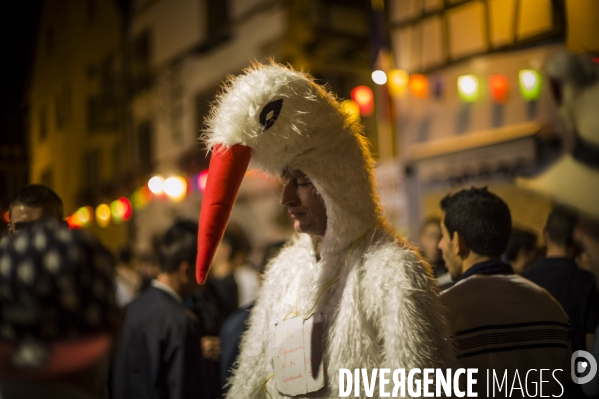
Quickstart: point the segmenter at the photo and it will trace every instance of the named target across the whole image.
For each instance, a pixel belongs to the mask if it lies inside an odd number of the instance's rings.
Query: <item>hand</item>
[[[201,338],[201,344],[203,356],[208,359],[216,361],[219,359],[220,353],[220,338],[215,336],[205,336]]]

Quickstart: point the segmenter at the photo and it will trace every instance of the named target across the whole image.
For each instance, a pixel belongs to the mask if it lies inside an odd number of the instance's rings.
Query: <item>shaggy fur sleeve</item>
[[[266,344],[268,341],[269,331],[268,327],[270,318],[269,313],[269,306],[272,302],[272,298],[267,297],[270,290],[261,290],[255,306],[252,310],[249,319],[249,328],[243,335],[240,346],[241,350],[233,375],[229,380],[230,388],[227,394],[227,398],[231,399],[242,398],[262,398],[261,391],[262,385],[271,373],[271,369],[268,364],[268,360]]]
[[[275,340],[275,314],[279,311],[278,307],[286,293],[290,291],[290,285],[294,280],[289,278],[291,271],[302,253],[306,252],[297,238],[284,248],[278,256],[270,262],[266,269],[264,281],[260,289],[256,304],[251,312],[248,323],[249,328],[243,335],[240,346],[241,350],[233,375],[228,382],[230,386],[227,396],[230,399],[249,398],[263,398],[262,392],[263,384],[273,372],[272,363],[272,345]],[[272,390],[272,378],[268,388]],[[310,244],[308,240],[303,245]],[[290,262],[291,258],[296,262]]]
[[[361,287],[366,313],[372,315],[372,322],[383,346],[383,367],[392,369],[403,368],[407,369],[420,368],[440,368],[453,367],[455,360],[453,347],[436,286],[429,266],[413,251],[395,241],[377,245],[365,255],[364,272]]]

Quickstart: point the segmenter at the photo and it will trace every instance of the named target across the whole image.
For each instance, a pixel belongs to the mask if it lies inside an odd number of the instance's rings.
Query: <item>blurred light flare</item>
[[[5,211],[3,215],[4,220],[6,223],[10,223],[10,215],[9,211]]]
[[[132,207],[130,202],[126,197],[121,197],[111,203],[110,207],[112,216],[114,223],[118,224],[124,221],[128,221],[132,214]]]
[[[387,81],[387,76],[385,72],[381,70],[374,70],[371,75],[372,79],[376,84],[380,85],[384,85]]]
[[[111,211],[110,207],[106,204],[101,204],[96,207],[95,216],[96,214],[96,222],[100,227],[104,228],[108,226],[110,222],[111,218]]]
[[[81,223],[75,215],[75,214],[71,215],[64,219],[67,223],[69,228],[72,229],[78,229],[82,227],[81,224]]]
[[[374,107],[374,96],[372,91],[369,86],[362,85],[354,88],[351,92],[351,99],[359,106],[361,116],[369,116],[373,113]]]
[[[458,88],[459,94],[463,101],[468,102],[473,102],[478,99],[479,91],[479,85],[478,78],[473,75],[463,75],[458,78]]]
[[[132,204],[135,209],[141,209],[148,205],[152,197],[152,193],[148,186],[149,185],[145,185],[140,187],[133,193],[132,198]]]
[[[187,183],[185,179],[179,176],[173,176],[175,177],[170,177],[165,180],[162,187],[166,195],[170,198],[175,201],[180,201],[184,199],[186,195],[187,191]]]
[[[93,210],[90,206],[86,206],[78,209],[74,215],[74,216],[81,226],[87,226],[89,223],[93,218]]]
[[[150,191],[154,194],[158,195],[163,193],[164,189],[163,190],[164,180],[161,176],[153,176],[148,182],[148,187]]]
[[[352,121],[356,121],[359,122],[360,120],[360,109],[357,103],[352,100],[347,99],[342,102],[342,105],[345,111],[349,116]]]
[[[540,94],[540,75],[536,71],[532,70],[520,70],[519,73],[519,77],[520,89],[522,97],[527,101],[533,101],[538,99]]]
[[[412,94],[415,98],[424,99],[428,96],[428,80],[426,76],[419,74],[414,74],[410,76],[409,82],[410,90]]]
[[[403,97],[406,93],[409,80],[409,75],[406,70],[394,69],[389,72],[388,77],[388,87],[390,95],[394,97]]]
[[[495,103],[503,103],[507,101],[508,96],[508,92],[509,86],[507,78],[503,75],[498,74],[494,74],[489,77],[489,84],[492,98]]]

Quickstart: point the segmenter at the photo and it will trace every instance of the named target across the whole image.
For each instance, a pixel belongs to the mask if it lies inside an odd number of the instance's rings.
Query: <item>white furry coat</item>
[[[322,296],[314,311],[323,314],[325,388],[302,397],[329,398],[338,396],[338,369],[373,368],[444,368],[453,366],[453,351],[439,301],[438,292],[430,268],[384,221],[376,190],[372,159],[361,126],[348,115],[334,95],[315,83],[309,75],[278,65],[257,65],[227,82],[212,111],[204,137],[208,147],[242,145],[252,148],[250,166],[275,175],[287,168],[304,172],[322,197],[326,209],[327,225],[321,248],[321,258],[317,262],[310,235],[301,234],[269,264],[263,286],[249,320],[249,329],[243,338],[238,365],[227,398],[240,399],[261,398],[263,384],[273,372],[272,364],[275,341],[275,325],[294,309],[297,297],[299,314],[306,315],[323,289],[336,275],[342,275]],[[273,398],[280,397],[271,378],[266,385]],[[343,267],[352,247],[358,241],[347,267]],[[278,102],[277,113],[270,108]]]
[[[324,314],[324,351],[325,387],[319,391],[298,397],[321,398],[339,397],[339,369],[371,368],[443,368],[452,366],[453,353],[441,312],[437,294],[430,276],[419,257],[384,228],[378,227],[356,248],[340,280],[323,295],[315,310]],[[297,293],[299,314],[306,315],[324,286],[320,282],[324,264],[337,264],[342,267],[348,250],[328,259],[323,258],[317,263],[310,236],[302,233],[270,263],[257,303],[250,316],[248,332],[244,335],[237,369],[231,382],[228,398],[262,398],[262,384],[273,373],[272,360],[274,355],[275,323],[282,321],[286,314],[294,310]],[[273,398],[285,397],[275,389],[274,379],[270,379],[266,386]],[[377,398],[379,392],[377,384],[374,391]],[[392,391],[392,382],[386,391]]]

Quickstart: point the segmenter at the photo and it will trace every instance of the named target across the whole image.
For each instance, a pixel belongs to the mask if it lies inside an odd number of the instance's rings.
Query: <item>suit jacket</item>
[[[157,399],[202,398],[201,352],[200,337],[196,321],[187,309],[170,294],[156,287],[150,287],[127,307],[120,338],[115,355],[112,382],[112,397],[116,399],[136,398],[141,399]]]

